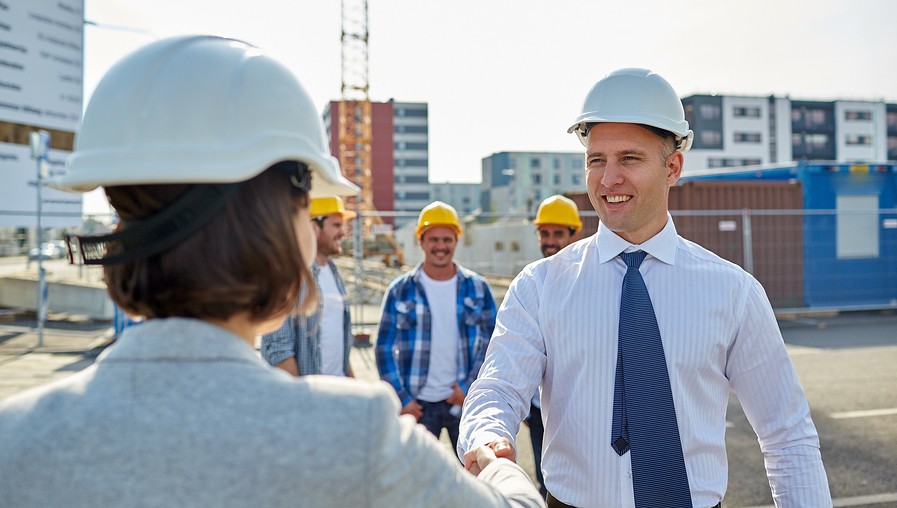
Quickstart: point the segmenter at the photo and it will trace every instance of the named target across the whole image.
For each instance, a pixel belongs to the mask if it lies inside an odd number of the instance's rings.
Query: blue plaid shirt
[[[431,336],[430,308],[420,280],[422,265],[393,281],[384,297],[380,325],[375,348],[376,363],[381,378],[391,384],[397,392],[403,406],[414,400],[426,381],[428,372]],[[490,287],[480,275],[455,263],[457,274],[457,316],[461,340],[458,346],[458,384],[465,393],[478,374],[495,325],[496,308]]]
[[[323,300],[318,298],[316,311],[311,316],[300,310],[293,312],[276,332],[263,335],[260,347],[261,356],[273,366],[291,357],[295,357],[300,375],[309,375],[320,374],[322,369],[322,361],[320,347],[320,321],[323,310]],[[328,258],[327,264],[333,272],[337,287],[343,298],[344,306],[344,347],[343,370],[348,376],[349,368],[349,359],[352,343],[350,305],[345,284],[335,264]],[[312,271],[319,295],[321,291],[318,280],[321,267],[313,262]],[[303,286],[297,304],[305,299],[305,288]]]

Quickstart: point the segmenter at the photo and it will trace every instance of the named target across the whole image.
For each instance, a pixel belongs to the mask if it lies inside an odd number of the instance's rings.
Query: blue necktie
[[[691,499],[662,342],[652,303],[639,268],[646,255],[643,251],[619,254],[628,267],[623,280],[619,324],[619,342],[614,397],[614,408],[611,445],[620,456],[630,450],[635,504],[637,508],[669,508],[692,507]]]

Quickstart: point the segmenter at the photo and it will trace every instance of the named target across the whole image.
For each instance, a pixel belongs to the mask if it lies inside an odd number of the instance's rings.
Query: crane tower
[[[368,68],[368,19],[367,0],[342,0],[341,55],[342,67],[341,102],[339,106],[338,127],[339,152],[338,157],[342,170],[346,177],[358,185],[362,189],[355,202],[359,211],[374,211],[371,175],[372,171],[372,113],[369,95]],[[370,231],[371,216],[365,216],[364,230],[366,234]]]
[[[341,57],[342,67],[341,100],[336,117],[339,149],[338,157],[344,175],[361,188],[359,195],[349,200],[358,211],[361,222],[362,242],[364,255],[382,255],[386,264],[402,264],[403,256],[392,234],[373,234],[372,224],[382,223],[379,216],[362,213],[375,211],[373,196],[372,167],[372,108],[369,96],[368,67],[368,15],[367,0],[341,0],[341,38],[342,46]]]

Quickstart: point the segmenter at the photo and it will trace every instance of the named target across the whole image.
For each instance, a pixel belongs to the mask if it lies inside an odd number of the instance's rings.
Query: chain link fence
[[[870,212],[851,212],[828,210],[711,210],[671,212],[680,235],[707,248],[749,271],[763,284],[776,312],[837,311],[897,308],[897,209],[881,209]],[[353,321],[359,333],[369,332],[379,319],[379,306],[385,291],[392,280],[421,261],[423,256],[415,235],[416,213],[365,213],[352,222],[343,243],[345,253],[335,259],[345,279],[353,306]],[[462,218],[464,230],[454,254],[457,262],[484,275],[489,280],[497,301],[501,301],[513,277],[525,266],[541,257],[531,215],[522,214],[474,214]],[[36,250],[34,228],[0,227],[0,309],[19,308],[36,309],[37,292],[9,282],[15,279],[36,282],[40,263],[51,286],[49,311],[66,311],[53,297],[52,284],[62,284],[95,288],[104,286],[100,267],[72,266],[63,257]],[[43,235],[44,242],[58,245],[67,233],[106,232],[111,216],[85,216],[78,228],[48,228]],[[582,212],[585,227],[578,237],[590,236],[598,228],[595,212]],[[360,227],[365,218],[373,218],[374,227]],[[0,220],[15,220],[0,211]]]

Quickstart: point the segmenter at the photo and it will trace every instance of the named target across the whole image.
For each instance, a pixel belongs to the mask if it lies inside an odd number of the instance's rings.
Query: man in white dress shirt
[[[540,249],[544,257],[552,256],[571,243],[582,227],[582,223],[576,203],[567,197],[560,195],[552,195],[541,202],[539,206],[533,223],[536,227],[536,235]],[[543,496],[547,495],[541,471],[541,460],[544,429],[542,421],[540,395],[537,389],[532,399],[529,415],[523,422],[528,425],[533,451],[533,455],[537,486]]]
[[[541,381],[545,435],[542,468],[551,506],[639,508],[634,497],[631,452],[618,453],[611,445],[622,281],[627,268],[619,254],[639,250],[648,253],[639,270],[653,305],[663,347],[687,477],[689,506],[704,508],[718,506],[725,494],[727,482],[725,427],[729,390],[734,391],[759,439],[775,504],[779,507],[828,507],[832,505],[818,440],[807,402],[783,342],[772,308],[761,285],[746,271],[678,235],[668,211],[668,191],[681,175],[684,153],[693,139],[676,92],[662,77],[644,69],[623,69],[607,75],[590,90],[581,114],[569,131],[577,133],[586,148],[587,192],[600,220],[599,232],[525,268],[512,283],[500,309],[485,362],[465,401],[458,450],[471,472],[478,470],[468,451],[489,443],[499,456],[516,457],[514,437],[529,408],[530,397]]]

